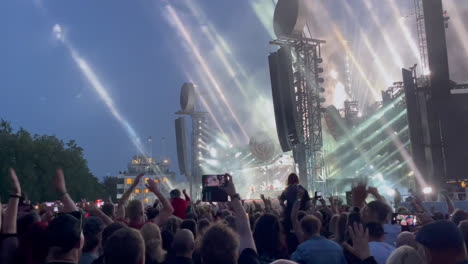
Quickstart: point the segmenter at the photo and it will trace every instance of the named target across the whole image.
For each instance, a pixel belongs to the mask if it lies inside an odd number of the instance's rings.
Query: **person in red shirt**
[[[171,204],[174,209],[174,211],[173,215],[174,215],[182,219],[186,219],[186,211],[189,205],[190,201],[190,197],[186,194],[186,190],[185,189],[182,191],[184,195],[185,199],[185,200],[181,198],[181,193],[179,189],[175,189],[170,192]]]

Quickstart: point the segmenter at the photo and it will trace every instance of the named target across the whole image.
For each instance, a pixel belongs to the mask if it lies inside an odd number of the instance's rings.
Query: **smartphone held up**
[[[207,202],[228,202],[228,196],[226,192],[221,188],[227,186],[230,180],[231,175],[227,174],[220,174],[216,175],[202,175],[202,201]]]

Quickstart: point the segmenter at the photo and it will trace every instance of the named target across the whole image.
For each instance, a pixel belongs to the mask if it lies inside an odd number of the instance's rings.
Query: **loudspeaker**
[[[187,161],[187,142],[186,138],[185,121],[185,117],[180,117],[175,120],[176,140],[178,161],[180,173],[187,176],[189,172]]]
[[[299,142],[295,124],[294,111],[294,104],[295,96],[293,90],[293,74],[291,54],[291,49],[287,47],[282,47],[276,52],[270,54],[269,59],[270,76],[272,91],[277,131],[278,136],[281,148],[285,152],[291,150],[293,145],[297,144]]]

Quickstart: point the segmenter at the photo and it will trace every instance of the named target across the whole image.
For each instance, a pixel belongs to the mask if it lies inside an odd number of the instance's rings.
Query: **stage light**
[[[210,151],[210,154],[214,159],[217,155],[217,150],[214,148],[210,148],[209,153]]]
[[[206,162],[208,164],[212,166],[218,166],[219,164],[220,163],[216,160],[211,159],[207,159]]]
[[[432,187],[426,186],[428,187],[424,187],[422,191],[424,194],[431,194],[433,190],[432,191]]]
[[[392,197],[395,196],[396,193],[394,189],[388,188],[387,192],[386,190],[387,195],[392,196]]]
[[[235,158],[238,158],[242,153],[241,152],[237,152],[235,155]]]
[[[330,72],[330,77],[334,79],[335,80],[339,79],[338,78],[338,74],[339,75],[337,71],[333,70]]]

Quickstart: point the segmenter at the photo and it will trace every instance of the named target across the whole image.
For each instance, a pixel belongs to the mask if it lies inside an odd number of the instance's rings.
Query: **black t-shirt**
[[[241,253],[238,260],[238,264],[260,264],[260,262],[259,258],[257,254],[254,250],[250,248],[245,248]]]
[[[284,214],[284,227],[286,231],[287,231],[291,230],[292,226],[290,218],[290,213],[291,215],[292,208],[297,198],[297,192],[299,188],[301,188],[305,190],[304,195],[301,201],[300,208],[299,210],[306,210],[306,207],[307,203],[310,199],[310,197],[308,193],[305,189],[305,188],[300,185],[296,184],[288,186],[285,190],[284,190],[279,198],[281,200],[283,200],[287,202],[286,209],[285,207]]]
[[[303,186],[296,184],[287,187],[282,193],[280,197],[280,200],[285,200],[287,203],[286,211],[291,212],[293,205],[297,198],[297,193],[299,188],[301,188],[305,191],[303,199],[301,201],[300,210],[305,210],[307,202],[311,199],[307,191]]]

